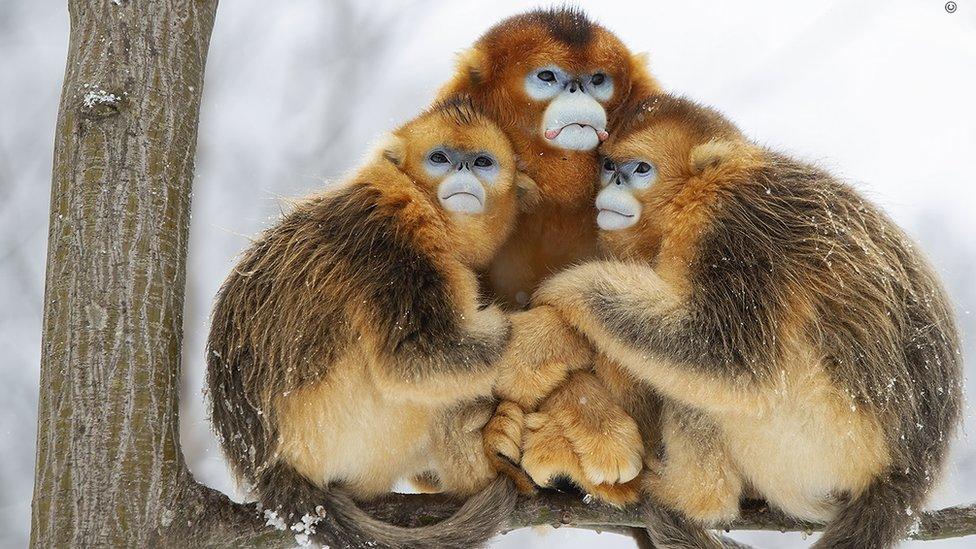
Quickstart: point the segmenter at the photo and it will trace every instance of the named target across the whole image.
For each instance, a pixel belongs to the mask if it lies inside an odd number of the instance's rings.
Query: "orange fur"
[[[648,74],[644,57],[632,54],[615,35],[600,25],[589,22],[583,14],[570,9],[556,9],[516,16],[497,24],[478,40],[472,48],[460,56],[455,76],[440,92],[441,97],[459,93],[468,94],[494,118],[508,135],[519,157],[520,168],[538,184],[540,198],[537,208],[519,215],[513,235],[492,264],[488,277],[496,296],[512,307],[522,307],[543,278],[576,261],[593,257],[596,252],[596,228],[593,221],[592,208],[598,164],[596,151],[573,151],[554,148],[542,137],[539,128],[546,103],[532,100],[524,93],[523,82],[527,70],[540,66],[555,64],[572,71],[604,70],[614,78],[614,95],[603,105],[610,116],[633,96],[641,96],[659,91],[659,84]],[[580,27],[591,37],[579,43],[562,40],[552,28],[573,30]]]
[[[957,335],[945,293],[914,245],[882,212],[825,171],[752,144],[722,114],[680,98],[658,95],[638,104],[601,149],[614,166],[640,159],[656,168],[650,185],[620,187],[642,206],[642,216],[633,226],[601,234],[601,243],[613,260],[595,261],[568,269],[547,280],[533,298],[537,304],[555,308],[569,324],[587,336],[599,353],[661,395],[663,415],[661,461],[650,459],[646,487],[658,500],[703,524],[724,523],[736,516],[741,495],[756,494],[794,518],[829,522],[817,547],[890,547],[903,536],[914,512],[922,505],[947,452],[948,441],[959,416],[960,370]],[[621,373],[610,370],[603,384],[618,387]],[[570,436],[549,421],[550,438]]]

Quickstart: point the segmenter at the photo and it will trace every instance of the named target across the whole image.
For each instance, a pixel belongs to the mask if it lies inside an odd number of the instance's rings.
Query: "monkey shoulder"
[[[360,181],[345,191],[347,196],[339,198],[338,202],[352,204],[348,207],[328,207],[343,219],[339,223],[350,224],[339,231],[343,257],[347,263],[350,278],[349,289],[353,296],[352,324],[368,329],[377,337],[381,350],[393,354],[406,342],[432,342],[454,336],[460,329],[460,309],[456,301],[458,261],[443,246],[447,238],[443,221],[423,196],[397,181],[372,179]]]
[[[387,186],[358,179],[339,188],[305,199],[266,232],[247,250],[217,297],[211,334],[211,354],[246,354],[261,357],[272,357],[284,367],[294,367],[293,362],[306,362],[309,357],[318,357],[317,362],[328,362],[365,329],[380,337],[383,347],[395,347],[401,338],[450,331],[458,323],[458,312],[452,300],[451,281],[442,257],[421,242],[430,228],[401,196],[391,196]]]

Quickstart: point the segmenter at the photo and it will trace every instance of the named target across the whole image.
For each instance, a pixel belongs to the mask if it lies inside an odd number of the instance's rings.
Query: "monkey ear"
[[[646,52],[631,54],[630,63],[631,80],[636,86],[646,88],[635,91],[638,95],[653,94],[661,93],[661,86],[651,74],[649,69],[650,63],[650,55]]]
[[[689,166],[693,174],[699,175],[707,170],[720,169],[727,174],[751,169],[761,162],[760,153],[756,148],[745,142],[740,142],[732,140],[715,140],[694,146],[689,155]]]
[[[631,65],[631,70],[638,73],[645,73],[649,70],[650,60],[650,56],[648,52],[639,52],[631,55],[630,63]]]
[[[471,84],[478,85],[485,81],[487,64],[485,55],[481,50],[476,47],[472,47],[459,54],[457,63],[458,69],[458,74],[465,75]]]
[[[695,146],[690,153],[690,166],[694,174],[699,174],[709,168],[716,167],[732,155],[734,146],[731,142],[725,141],[711,141]]]
[[[406,154],[404,141],[401,137],[391,133],[386,136],[382,142],[381,149],[383,158],[389,161],[398,167],[402,166]]]
[[[531,211],[538,204],[541,199],[540,191],[536,182],[522,171],[516,171],[515,176],[514,183],[516,187],[516,195],[518,204],[520,211],[527,212]]]

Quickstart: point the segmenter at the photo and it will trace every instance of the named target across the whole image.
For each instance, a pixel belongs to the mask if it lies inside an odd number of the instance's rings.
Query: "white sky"
[[[941,0],[825,2],[739,1],[575,1],[635,50],[649,52],[653,71],[667,88],[720,108],[759,142],[817,161],[849,179],[888,210],[928,251],[956,301],[969,355],[976,349],[976,288],[971,273],[976,264],[976,194],[970,168],[976,148],[976,0],[957,0],[958,11],[948,15]],[[340,22],[333,20],[333,4],[316,0],[223,0],[219,8],[205,88],[188,278],[183,435],[193,470],[209,483],[230,487],[201,405],[202,346],[210,300],[247,238],[271,222],[278,213],[277,197],[305,194],[354,166],[370,142],[423,107],[452,70],[454,56],[499,18],[541,4],[500,0],[489,2],[433,0],[355,2]],[[0,450],[6,458],[0,465],[0,546],[23,546],[28,528],[34,411],[52,138],[67,38],[67,13],[60,0],[0,0],[0,304],[0,375],[13,397],[0,402]],[[499,538],[496,547],[632,547],[624,537],[563,529],[544,535],[528,529]],[[966,435],[957,446],[949,479],[934,502],[938,505],[976,501],[976,446]],[[736,536],[767,547],[803,547],[812,541],[776,533]],[[905,544],[914,547],[967,547],[972,539]],[[971,408],[967,408],[968,432],[976,423]]]

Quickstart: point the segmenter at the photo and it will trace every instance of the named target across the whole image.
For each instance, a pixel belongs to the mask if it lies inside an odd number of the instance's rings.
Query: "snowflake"
[[[287,526],[283,518],[279,516],[277,512],[273,510],[267,509],[264,512],[264,516],[266,519],[266,525],[274,527],[275,529],[283,531],[287,529]]]

